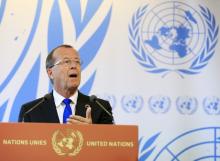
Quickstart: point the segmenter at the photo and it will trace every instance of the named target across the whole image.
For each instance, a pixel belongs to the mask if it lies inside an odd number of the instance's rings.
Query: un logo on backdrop
[[[123,108],[125,112],[130,113],[138,113],[143,107],[144,101],[142,97],[137,95],[138,96],[134,95],[127,95],[123,96],[121,101],[122,107]]]
[[[177,110],[178,110],[180,114],[185,115],[191,115],[196,112],[198,106],[198,102],[196,98],[194,97],[184,96],[180,96],[182,97],[178,97],[176,101]]]
[[[171,104],[171,101],[169,97],[167,96],[157,95],[159,96],[151,96],[148,102],[150,109],[153,113],[167,113],[170,108]]]
[[[187,75],[198,74],[206,66],[214,54],[218,35],[219,27],[216,23],[215,17],[208,8],[200,6],[198,10],[188,5],[188,4],[176,1],[169,1],[167,2],[161,3],[148,10],[148,6],[141,7],[135,12],[129,25],[129,37],[132,52],[139,64],[143,67],[145,71],[156,74],[161,74],[164,76],[172,71],[183,77],[186,73]]]
[[[203,107],[205,112],[209,115],[219,115],[220,113],[220,98],[219,98],[215,96],[208,96],[210,97],[206,97],[203,101]]]

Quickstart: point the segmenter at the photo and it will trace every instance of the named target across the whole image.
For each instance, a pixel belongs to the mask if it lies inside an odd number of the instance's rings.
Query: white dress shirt
[[[63,101],[65,98],[61,95],[54,90],[56,89],[53,89],[53,93],[55,104],[59,119],[59,121],[62,125],[63,121],[63,115],[65,107],[65,103],[64,105]],[[76,91],[69,99],[73,100],[72,101],[70,105],[71,106],[72,114],[75,114],[75,108],[78,96],[78,91]]]

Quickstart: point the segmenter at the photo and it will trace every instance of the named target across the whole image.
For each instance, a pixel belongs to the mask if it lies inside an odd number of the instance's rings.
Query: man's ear
[[[48,77],[51,79],[53,79],[53,73],[51,68],[48,68],[47,71]]]

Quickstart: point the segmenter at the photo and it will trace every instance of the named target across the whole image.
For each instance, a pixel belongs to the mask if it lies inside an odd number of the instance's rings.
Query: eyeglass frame
[[[81,60],[73,60],[66,58],[59,60],[52,65],[48,67],[51,68],[53,68],[55,66],[65,64],[63,65],[69,66],[74,63],[77,65],[81,65],[80,66],[83,64]]]

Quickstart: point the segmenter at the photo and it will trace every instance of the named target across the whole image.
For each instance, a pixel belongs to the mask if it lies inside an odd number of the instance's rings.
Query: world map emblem
[[[220,101],[219,97],[213,96],[208,96],[204,98],[203,103],[203,108],[205,112],[209,115],[220,115]]]
[[[129,25],[129,38],[131,46],[131,50],[137,61],[144,69],[145,71],[156,74],[162,74],[163,77],[171,72],[175,72],[182,77],[187,74],[188,75],[198,74],[208,63],[215,53],[215,47],[216,47],[219,28],[214,16],[208,8],[201,6],[194,8],[185,3],[176,1],[170,1],[158,4],[156,6],[150,7],[147,5],[138,8],[136,12],[133,14],[132,19]]]
[[[171,104],[171,101],[169,97],[167,96],[159,95],[155,95],[157,96],[152,96],[150,97],[148,102],[150,110],[154,113],[157,114],[162,113],[164,114],[168,112],[170,108]]]
[[[198,102],[196,98],[195,97],[185,96],[181,96],[177,98],[176,102],[177,110],[178,110],[180,114],[185,115],[191,115],[195,113],[198,107]]]
[[[128,113],[136,113],[141,112],[139,111],[143,108],[144,102],[143,97],[138,95],[124,95],[121,100],[121,104],[124,111]]]
[[[58,155],[65,156],[75,156],[81,151],[83,144],[84,141],[82,133],[80,131],[71,129],[66,129],[64,130],[57,130],[53,133],[52,140],[52,145],[53,149]]]

